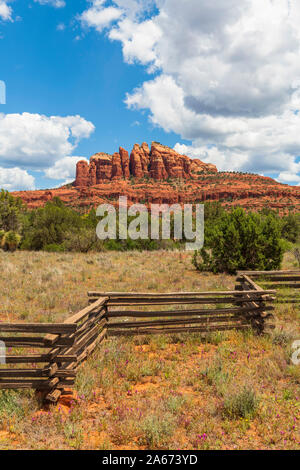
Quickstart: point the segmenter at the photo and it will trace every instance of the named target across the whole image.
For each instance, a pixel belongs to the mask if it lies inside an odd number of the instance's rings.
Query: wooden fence
[[[93,292],[88,293],[91,303],[104,296],[108,298],[107,305],[108,317],[107,329],[108,335],[129,335],[162,334],[187,332],[203,333],[233,329],[241,330],[251,327],[260,332],[264,330],[266,322],[270,323],[272,316],[269,312],[274,308],[270,303],[275,299],[273,290],[263,290],[251,289],[246,292],[233,291],[215,292],[164,293],[158,294],[141,293]]]
[[[62,389],[73,385],[75,379],[78,366],[95,348],[105,337],[107,329],[107,310],[106,303],[108,299],[103,297],[81,311],[65,320],[65,322],[53,324],[45,323],[18,324],[10,323],[0,323],[0,341],[4,342],[6,349],[6,355],[0,358],[0,389],[11,389],[30,388],[42,391],[46,399],[55,402],[60,396]],[[24,355],[24,349],[30,352]]]
[[[285,271],[238,271],[237,282],[245,290],[253,288],[263,290],[262,286],[268,289],[275,289],[277,302],[282,303],[300,303],[300,270],[289,270]]]
[[[249,277],[243,274],[243,282],[237,286],[235,291],[213,292],[157,293],[145,293],[89,292],[89,305],[78,313],[68,318],[62,323],[0,323],[0,341],[5,342],[7,356],[0,357],[0,389],[10,389],[29,388],[41,391],[47,401],[56,402],[64,389],[73,386],[78,367],[108,335],[130,335],[192,333],[205,333],[235,329],[240,330],[252,327],[261,333],[272,318],[274,290],[265,290],[253,284],[245,291]],[[4,359],[6,364],[1,364]]]

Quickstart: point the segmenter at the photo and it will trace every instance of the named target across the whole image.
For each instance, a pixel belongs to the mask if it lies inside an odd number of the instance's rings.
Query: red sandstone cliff
[[[295,212],[300,212],[300,188],[279,183],[271,178],[257,175],[227,172],[218,172],[215,166],[177,153],[174,150],[157,143],[152,143],[151,151],[147,144],[135,145],[130,155],[121,146],[119,151],[111,155],[103,153],[98,153],[92,156],[89,164],[85,161],[78,162],[74,184],[50,190],[28,191],[14,192],[14,196],[19,196],[31,208],[38,208],[57,195],[67,205],[87,211],[91,208],[107,202],[117,205],[119,196],[127,196],[129,204],[141,202],[149,206],[153,203],[163,204],[186,203],[199,203],[207,201],[220,201],[223,206],[230,206],[239,205],[247,209],[258,210],[264,207],[276,209],[281,213],[291,210]]]
[[[102,153],[98,153],[92,156],[89,164],[85,161],[80,161],[77,165],[75,187],[85,187],[97,185],[107,181],[111,181],[121,179],[128,179],[131,175],[135,178],[140,179],[147,177],[157,180],[165,180],[169,178],[186,179],[192,179],[195,174],[217,172],[217,168],[213,165],[204,163],[197,159],[193,160],[186,156],[179,154],[172,149],[155,142],[153,142],[150,150],[146,142],[141,145],[135,144],[129,157],[128,152],[120,146],[120,150],[112,155]]]

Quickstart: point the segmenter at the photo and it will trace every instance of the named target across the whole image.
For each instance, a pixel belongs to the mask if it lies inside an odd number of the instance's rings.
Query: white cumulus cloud
[[[31,190],[35,189],[35,181],[33,176],[28,173],[28,172],[17,167],[13,168],[4,168],[0,167],[0,188],[10,191],[21,190]]]
[[[55,164],[55,162],[67,156],[71,156],[79,141],[84,138],[88,138],[94,130],[94,125],[80,116],[68,116],[64,117],[58,116],[48,116],[37,114],[24,113],[22,114],[0,114],[0,165],[8,167],[17,166],[24,169],[46,169]]]
[[[84,26],[93,27],[100,32],[109,27],[117,27],[115,32],[118,36],[118,31],[121,25],[123,30],[120,33],[121,37],[112,38],[115,39],[122,40],[130,35],[127,28],[131,26],[139,27],[139,21],[143,16],[143,14],[149,12],[153,6],[153,0],[114,0],[111,2],[107,0],[90,0],[89,8],[83,11],[83,13],[79,17]],[[125,24],[122,23],[124,19]],[[145,39],[140,37],[143,41]]]
[[[89,9],[86,10],[82,13],[81,18],[82,23],[87,25],[87,26],[96,28],[100,32],[114,21],[119,19],[122,15],[123,12],[119,8],[110,6],[106,7],[103,6],[104,0],[94,0],[92,4]]]
[[[59,160],[51,167],[45,170],[45,175],[49,178],[58,180],[63,179],[69,182],[74,181],[76,174],[76,163],[81,160],[86,160],[85,158],[76,156],[69,156]]]
[[[138,89],[129,91],[125,101],[130,108],[146,109],[153,124],[178,134],[183,138],[191,141],[191,145],[183,147],[178,144],[176,148],[216,164],[222,169],[230,169],[271,173],[283,180],[298,182],[300,168],[296,158],[300,155],[299,111],[300,107],[300,2],[296,0],[220,0],[213,2],[209,0],[192,0],[114,1],[94,0],[83,14],[82,19],[93,9],[101,13],[98,25],[96,15],[85,23],[101,32],[104,28],[110,40],[118,40],[121,44],[125,61],[129,63],[138,62],[146,66],[150,73],[155,72],[155,77],[145,81]],[[108,7],[117,10],[115,18],[105,22],[100,20],[109,14]]]
[[[9,6],[7,1],[0,0],[0,19],[5,20],[5,21],[12,20],[12,8]]]
[[[118,27],[112,28],[109,34],[109,38],[113,40],[118,40],[122,42],[124,59],[128,63],[138,62],[145,65],[150,64],[158,65],[158,60],[155,51],[155,45],[161,36],[160,28],[151,20],[146,20],[137,24],[131,18],[124,18],[118,25]],[[150,66],[150,70],[154,69]]]
[[[35,0],[33,1],[42,5],[48,5],[52,6],[56,8],[61,8],[66,6],[66,2],[63,0]]]

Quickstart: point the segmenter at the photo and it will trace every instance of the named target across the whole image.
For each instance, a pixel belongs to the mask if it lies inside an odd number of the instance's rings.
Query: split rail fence
[[[269,303],[275,300],[275,290],[263,290],[259,291],[251,289],[246,292],[233,291],[211,292],[166,293],[156,294],[145,293],[89,292],[89,299],[91,303],[104,296],[108,298],[107,302],[108,318],[107,331],[109,336],[157,334],[173,334],[185,332],[194,333],[203,333],[235,329],[239,330],[251,327],[258,328],[260,333],[264,328],[265,320],[270,318],[270,312],[275,308]]]
[[[258,289],[263,290],[263,288],[276,290],[276,301],[279,303],[300,303],[300,272],[295,270],[288,270],[284,271],[239,271],[237,278],[238,285],[242,286],[243,290],[254,289]]]
[[[77,370],[80,363],[87,358],[104,338],[107,331],[107,310],[106,303],[108,299],[104,297],[98,300],[78,313],[70,317],[63,323],[23,323],[0,323],[0,339],[5,345],[5,355],[0,357],[0,389],[20,389],[29,388],[38,390],[42,392],[46,400],[56,402],[60,396],[63,389],[74,384]]]
[[[10,389],[29,388],[41,391],[47,401],[56,402],[65,388],[73,387],[79,366],[107,336],[159,334],[204,333],[234,329],[239,330],[255,328],[259,334],[272,324],[273,317],[271,312],[275,308],[272,304],[275,299],[275,290],[265,290],[256,285],[246,274],[239,274],[239,280],[235,291],[212,292],[152,293],[89,292],[89,305],[81,311],[67,319],[62,323],[0,323],[0,340],[6,345],[6,355],[0,358],[0,389]]]

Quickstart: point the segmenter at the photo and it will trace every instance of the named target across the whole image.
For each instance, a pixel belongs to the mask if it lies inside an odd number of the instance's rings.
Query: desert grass
[[[61,403],[44,410],[33,391],[0,391],[0,449],[279,449],[300,449],[300,367],[291,363],[291,346],[294,339],[300,339],[299,310],[296,305],[279,304],[276,308],[276,328],[270,335],[256,336],[252,331],[217,333],[202,337],[196,334],[123,338],[108,338],[80,369],[76,381],[74,400],[68,407]],[[1,275],[0,284],[1,306],[0,321],[60,321],[87,305],[87,290],[114,291],[188,291],[233,289],[235,280],[233,276],[198,273],[192,265],[190,252],[167,252],[72,254],[55,254],[28,252],[0,253]]]

